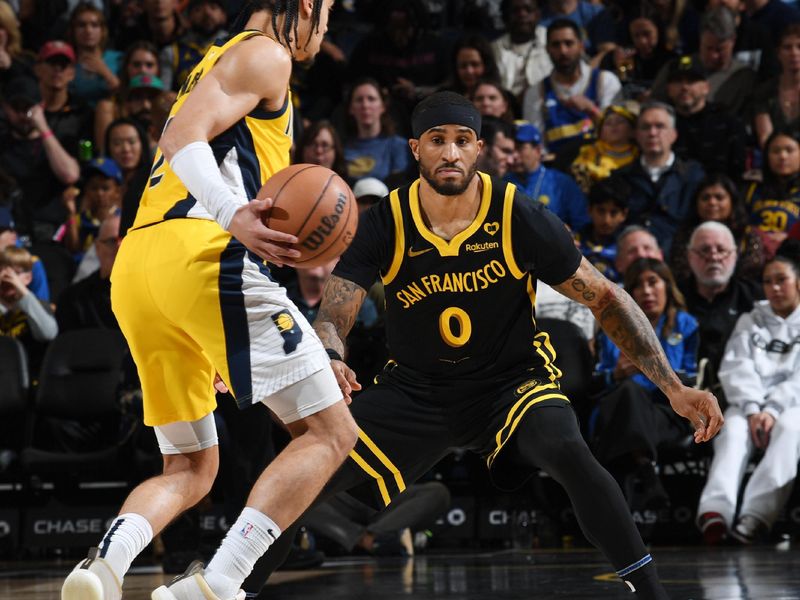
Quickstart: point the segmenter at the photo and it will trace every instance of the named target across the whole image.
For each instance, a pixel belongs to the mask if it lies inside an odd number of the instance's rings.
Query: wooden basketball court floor
[[[607,563],[598,552],[584,550],[562,551],[540,551],[536,550],[424,555],[409,559],[335,559],[311,571],[286,571],[277,573],[259,598],[266,600],[376,600],[415,599],[428,600],[444,598],[463,600],[524,599],[630,599],[634,598],[616,578]],[[800,599],[800,551],[796,548],[686,548],[653,548],[662,580],[672,599],[738,600]],[[35,563],[0,563],[0,600],[58,600],[61,581],[72,564],[51,561]],[[168,578],[156,567],[144,567],[129,575],[125,582],[124,600],[150,600],[149,592]]]

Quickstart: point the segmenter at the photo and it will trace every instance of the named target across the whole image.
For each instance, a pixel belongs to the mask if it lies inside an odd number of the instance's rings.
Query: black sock
[[[617,572],[620,577],[632,591],[636,593],[637,597],[648,600],[669,600],[669,597],[659,580],[652,557],[648,554],[640,560],[628,567]]]
[[[596,460],[581,437],[573,412],[569,407],[546,406],[534,410],[523,420],[515,434],[517,458],[522,464],[539,466],[564,487],[568,494],[580,526],[589,541],[603,552],[620,575],[622,572],[641,598],[662,600],[668,597],[658,581],[657,574],[618,485]]]

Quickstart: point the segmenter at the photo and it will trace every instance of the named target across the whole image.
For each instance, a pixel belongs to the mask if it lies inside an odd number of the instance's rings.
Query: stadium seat
[[[138,425],[136,421],[123,428],[118,393],[121,377],[121,366],[127,350],[123,337],[119,332],[101,329],[86,329],[66,332],[58,336],[50,345],[45,355],[31,413],[26,429],[26,443],[20,458],[24,473],[29,477],[46,475],[53,479],[70,478],[77,474],[89,474],[93,477],[102,477],[104,473],[116,473],[120,452],[130,439]],[[66,438],[75,433],[85,447],[75,450],[63,449],[64,439],[54,440],[54,431],[60,432]],[[106,443],[92,439],[93,432],[99,432],[98,438],[108,438]]]
[[[27,405],[29,383],[28,374],[27,356],[24,348],[20,342],[14,338],[0,335],[0,418],[5,418],[9,415],[23,413]]]
[[[47,242],[34,244],[30,249],[31,253],[39,258],[44,265],[47,276],[51,302],[57,302],[60,295],[70,284],[76,269],[76,262],[72,255],[60,244]]]
[[[5,336],[0,336],[0,420],[2,424],[0,439],[0,473],[8,473],[15,461],[21,449],[22,443],[21,435],[25,412],[28,406],[29,388],[27,356],[24,348],[18,340]]]

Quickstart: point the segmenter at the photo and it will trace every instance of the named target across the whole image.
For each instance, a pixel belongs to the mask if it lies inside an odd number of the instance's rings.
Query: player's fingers
[[[217,391],[224,394],[228,392],[229,390],[225,383],[221,379],[220,375],[216,373],[214,381],[214,386]]]
[[[352,389],[348,380],[348,376],[347,372],[349,369],[342,361],[331,361],[331,365],[341,391],[345,397],[349,397],[350,393]]]
[[[272,262],[279,262],[290,266],[294,266],[294,262],[293,259],[297,258],[301,255],[296,251],[280,247],[273,244],[266,244],[262,247],[262,251],[266,258],[268,260]]]
[[[277,244],[268,244],[267,246],[271,253],[276,256],[290,258],[300,258],[301,254],[299,251],[293,248]]]
[[[354,371],[348,368],[347,373],[347,377],[352,389],[357,391],[362,389],[361,384],[357,381],[357,377]]]
[[[265,226],[264,227],[260,236],[263,239],[278,244],[290,245],[298,243],[298,238],[291,234],[271,229]]]
[[[686,416],[694,429],[694,438],[696,443],[700,443],[705,439],[706,433],[706,420],[702,414],[696,409],[692,409]]]
[[[273,200],[270,198],[265,198],[261,199],[255,199],[250,202],[248,206],[249,206],[251,210],[257,213],[261,213],[271,208],[273,204]]]
[[[718,434],[724,422],[724,418],[715,397],[711,396],[713,401],[706,421],[707,425],[706,441],[708,441]]]
[[[348,386],[350,391],[357,391],[361,389],[361,385],[357,380],[355,373],[353,370],[346,366],[344,368],[344,375],[347,381]]]

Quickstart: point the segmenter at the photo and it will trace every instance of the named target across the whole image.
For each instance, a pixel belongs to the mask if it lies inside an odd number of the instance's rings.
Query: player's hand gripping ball
[[[355,234],[358,221],[358,209],[356,200],[348,184],[335,172],[322,166],[310,164],[296,164],[281,170],[268,179],[257,195],[258,199],[273,198],[273,205],[265,215],[264,222],[268,228],[295,235],[299,242],[293,246],[302,254],[291,262],[298,268],[308,268],[324,265],[340,255],[347,249]]]

